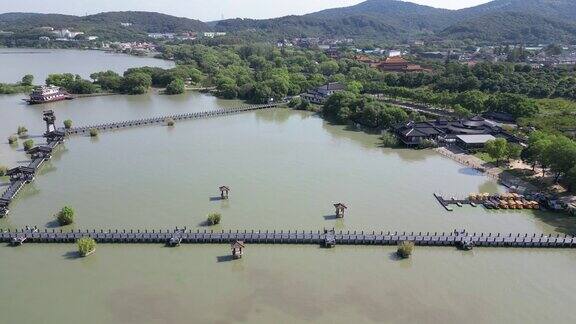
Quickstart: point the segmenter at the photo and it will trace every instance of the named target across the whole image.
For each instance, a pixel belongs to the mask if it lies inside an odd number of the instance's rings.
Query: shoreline
[[[521,191],[523,192],[528,191],[536,192],[540,191],[537,187],[517,177],[505,173],[504,170],[498,167],[493,167],[489,168],[485,167],[485,162],[474,156],[463,152],[461,153],[456,153],[445,147],[434,148],[433,151],[462,165],[476,170],[494,180],[499,184],[504,186],[510,190]]]

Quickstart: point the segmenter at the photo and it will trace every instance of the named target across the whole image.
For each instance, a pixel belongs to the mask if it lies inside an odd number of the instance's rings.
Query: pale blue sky
[[[362,0],[0,0],[0,12],[28,12],[59,13],[80,15],[97,13],[104,11],[119,11],[132,10],[155,11],[173,15],[199,19],[204,21],[217,20],[223,16],[227,18],[267,18],[295,14],[303,14],[329,8],[352,5],[362,2]],[[455,9],[468,7],[487,2],[490,0],[412,0],[411,2],[437,7]]]

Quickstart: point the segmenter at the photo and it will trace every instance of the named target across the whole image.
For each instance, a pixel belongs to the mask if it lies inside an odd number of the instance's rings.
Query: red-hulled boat
[[[57,101],[66,100],[70,100],[74,98],[70,94],[59,87],[53,86],[41,86],[35,88],[31,94],[29,99],[23,99],[31,105],[36,104],[40,104]]]

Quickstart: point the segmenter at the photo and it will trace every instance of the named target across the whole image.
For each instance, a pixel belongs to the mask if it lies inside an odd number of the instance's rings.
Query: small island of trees
[[[74,216],[75,212],[74,211],[71,207],[67,206],[66,206],[61,209],[57,216],[57,220],[60,226],[64,226],[72,224],[74,221]]]
[[[220,213],[210,213],[207,218],[207,224],[212,226],[216,225],[220,223],[222,217]]]
[[[96,241],[92,238],[88,237],[84,237],[79,239],[78,239],[77,243],[78,249],[78,253],[83,257],[89,256],[89,255],[94,253],[96,249]]]
[[[24,126],[18,126],[17,131],[17,135],[20,137],[25,137],[27,135],[28,129]]]
[[[404,241],[399,244],[397,251],[397,255],[401,258],[406,259],[410,257],[412,255],[415,245],[413,242],[408,241]]]
[[[31,139],[29,139],[23,142],[23,144],[24,150],[27,151],[31,150],[34,146],[34,141]]]

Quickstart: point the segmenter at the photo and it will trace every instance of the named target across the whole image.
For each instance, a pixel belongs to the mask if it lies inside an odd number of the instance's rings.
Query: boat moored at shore
[[[67,92],[60,87],[52,86],[40,86],[35,88],[31,94],[29,99],[24,99],[27,103],[31,105],[36,104],[40,104],[58,101],[65,100],[71,100],[74,98]]]

